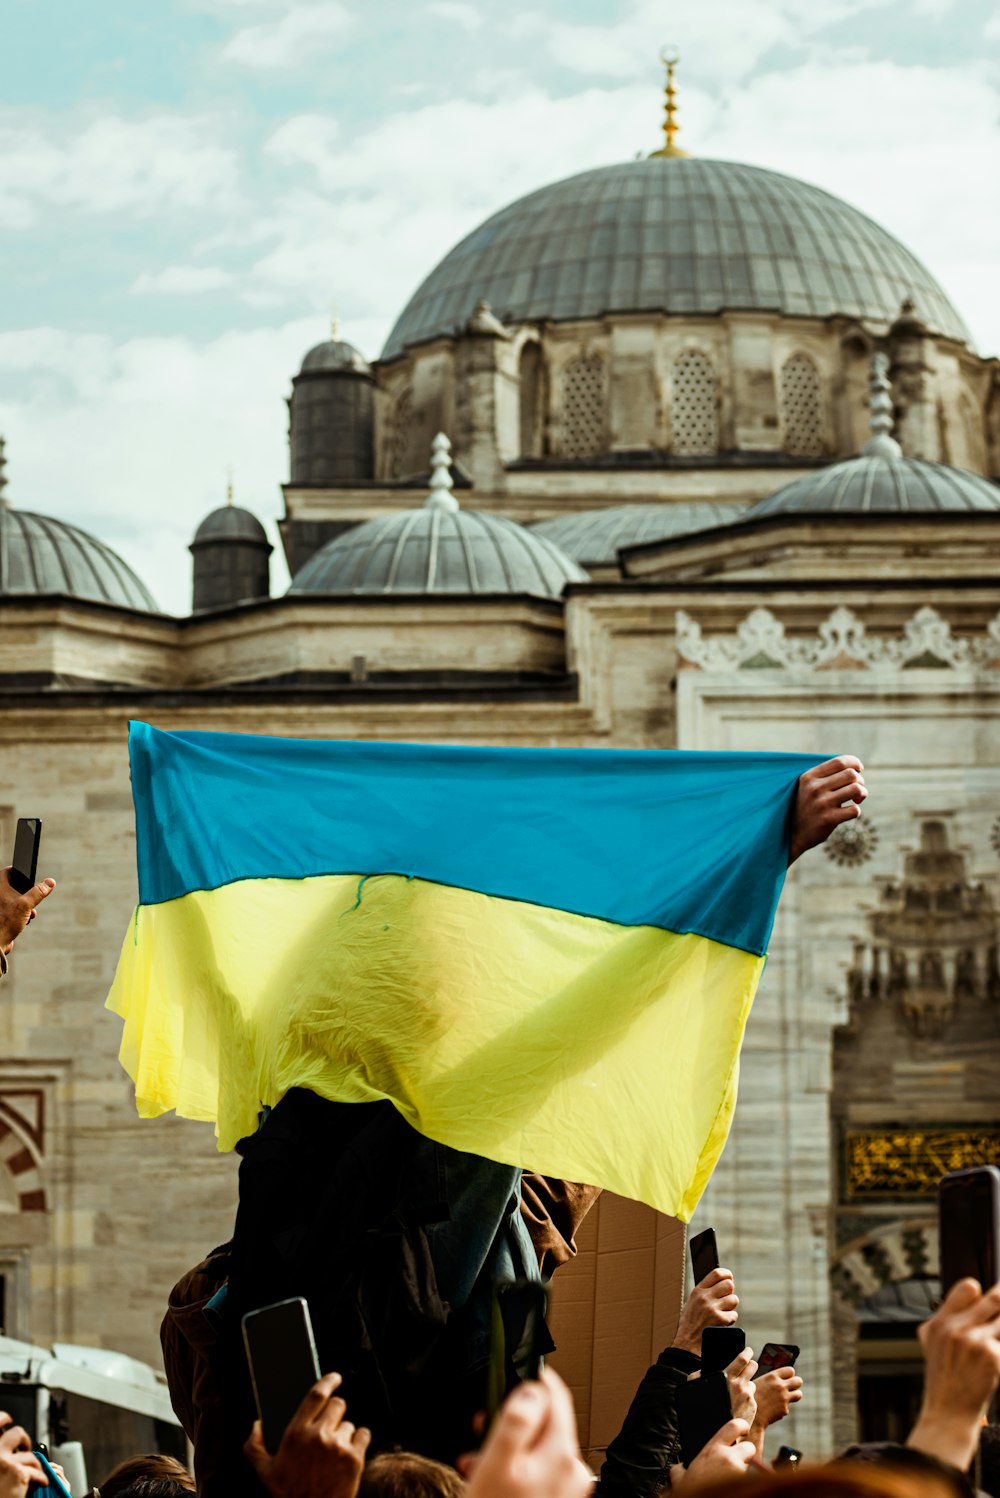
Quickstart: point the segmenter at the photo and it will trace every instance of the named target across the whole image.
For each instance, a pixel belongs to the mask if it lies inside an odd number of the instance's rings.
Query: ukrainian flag
[[[125,939],[108,1006],[125,1021],[120,1055],[145,1118],[167,1112],[214,1122],[222,1150],[254,1130],[261,1103],[273,1105],[293,1086],[349,1103],[388,1098],[422,1134],[462,1151],[604,1187],[686,1219],[694,1209],[726,1139],[734,1106],[739,1050],[783,881],[796,780],[817,758],[798,755],[444,747],[408,744],[306,741],[209,733],[168,733],[134,722],[129,741],[136,819],[140,903]]]

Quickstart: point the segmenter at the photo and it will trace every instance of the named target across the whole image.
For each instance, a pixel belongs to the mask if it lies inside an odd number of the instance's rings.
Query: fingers
[[[44,879],[32,886],[23,897],[32,911],[56,888],[55,881],[51,879]]]
[[[0,1412],[0,1425],[3,1429],[0,1435],[0,1451],[7,1453],[20,1452],[30,1452],[32,1448],[31,1440],[24,1428],[12,1422],[10,1415],[5,1412]]]
[[[744,1375],[753,1360],[753,1350],[749,1348],[744,1348],[725,1369],[727,1378],[738,1378]],[[754,1369],[758,1366],[754,1363]]]
[[[750,1425],[745,1419],[737,1417],[731,1420],[719,1430],[715,1439],[719,1444],[729,1446],[749,1435]]]
[[[733,1272],[720,1266],[711,1270],[699,1283],[696,1289],[709,1290],[727,1281],[734,1285],[734,1277]]]
[[[526,1383],[515,1389],[502,1406],[494,1422],[486,1447],[501,1461],[511,1460],[521,1451],[533,1444],[549,1415],[551,1397],[548,1388],[540,1383]]]
[[[352,1448],[359,1458],[363,1459],[372,1439],[372,1431],[364,1426],[356,1428],[351,1443]]]
[[[551,1412],[550,1425],[553,1436],[566,1442],[575,1452],[578,1448],[577,1430],[574,1405],[568,1387],[554,1370],[546,1367],[540,1372],[540,1380],[550,1392],[551,1400]]]
[[[244,1444],[243,1448],[244,1454],[255,1471],[260,1472],[263,1468],[271,1463],[272,1459],[265,1446],[263,1438],[262,1424],[259,1418],[254,1424],[250,1434]]]
[[[823,762],[806,773],[819,778],[824,778],[849,769],[863,773],[864,765],[858,757],[851,755],[840,755]]]
[[[320,1420],[326,1421],[334,1392],[342,1383],[342,1376],[335,1371],[323,1376],[317,1383],[312,1386],[303,1399],[292,1422],[308,1424]],[[343,1400],[333,1401],[341,1407],[337,1424],[347,1407]]]

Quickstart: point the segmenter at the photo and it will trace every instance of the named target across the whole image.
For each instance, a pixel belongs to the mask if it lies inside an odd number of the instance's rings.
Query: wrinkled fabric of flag
[[[221,1150],[255,1130],[259,1110],[298,1086],[339,1102],[388,1099],[419,1132],[441,1143],[500,1162],[600,1186],[687,1220],[710,1177],[732,1121],[742,1036],[763,963],[787,862],[790,819],[798,777],[819,759],[800,755],[466,747],[300,740],[210,733],[167,733],[133,722],[129,742],[136,824],[140,902],[126,935],[108,1005],[124,1021],[120,1055],[144,1118],[168,1112],[214,1123]]]

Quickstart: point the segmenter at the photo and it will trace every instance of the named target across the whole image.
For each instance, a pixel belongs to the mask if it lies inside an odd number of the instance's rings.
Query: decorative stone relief
[[[823,846],[825,854],[837,864],[843,866],[858,866],[870,860],[878,842],[877,827],[866,812],[860,817],[840,825]]]
[[[986,1004],[995,1012],[1000,999],[1000,967],[998,963],[998,917],[988,890],[968,877],[965,854],[951,846],[947,823],[938,816],[921,820],[919,847],[904,853],[902,876],[882,882],[879,905],[869,917],[870,940],[857,942],[847,977],[848,997],[854,1022],[869,1004],[892,1004],[909,1030],[918,1037],[940,1038],[962,1003]]]
[[[993,823],[990,836],[992,846],[995,852],[1000,856],[1000,816],[998,816]]]
[[[685,662],[709,671],[764,668],[781,669],[796,672],[839,669],[869,670],[919,668],[1000,667],[1000,613],[992,620],[985,634],[974,638],[953,636],[950,624],[931,606],[920,607],[906,623],[901,637],[870,636],[862,619],[847,607],[839,606],[822,622],[814,636],[788,636],[784,623],[765,607],[754,608],[740,624],[735,635],[704,636],[700,623],[682,609],[676,615],[678,653]]]

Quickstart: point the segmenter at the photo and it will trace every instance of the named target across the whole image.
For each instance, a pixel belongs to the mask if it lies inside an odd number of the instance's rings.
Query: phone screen
[[[26,893],[36,882],[38,848],[42,822],[36,818],[19,818],[16,825],[15,840],[11,871],[9,876],[11,884],[20,893]]]
[[[780,1344],[769,1342],[764,1347],[758,1357],[758,1370],[754,1378],[758,1378],[767,1373],[784,1367],[794,1367],[800,1351],[799,1347],[792,1344]]]
[[[690,1250],[692,1266],[693,1281],[696,1286],[714,1269],[719,1267],[719,1261],[714,1230],[709,1228],[694,1236],[690,1241]]]
[[[303,1298],[284,1301],[246,1314],[242,1322],[244,1339],[259,1417],[262,1421],[264,1442],[268,1452],[276,1453],[284,1433],[308,1391],[321,1376],[308,1306]]]

